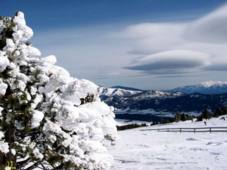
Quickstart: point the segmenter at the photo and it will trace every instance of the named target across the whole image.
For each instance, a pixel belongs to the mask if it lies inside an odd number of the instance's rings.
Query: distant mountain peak
[[[176,92],[180,92],[188,94],[194,93],[209,94],[216,94],[227,93],[227,81],[207,81],[199,84],[186,86],[178,87],[171,90],[170,91]]]
[[[180,87],[170,90],[165,91],[159,90],[145,90],[139,91],[138,89],[123,87],[115,86],[111,88],[100,87],[100,98],[108,104],[115,107],[116,118],[133,120],[160,121],[164,118],[169,117],[174,117],[175,113],[183,112],[192,115],[198,115],[206,108],[213,110],[217,109],[217,106],[227,105],[227,82],[216,81],[208,81],[195,85]]]
[[[143,90],[131,87],[129,87],[117,85],[118,86],[113,86],[110,88],[121,89],[125,90],[138,91],[143,91]]]
[[[215,81],[209,80],[211,81],[206,81],[199,84],[205,87],[219,86],[222,86],[227,85],[227,81]]]
[[[134,88],[128,87],[118,86],[114,86],[109,88],[104,87],[100,87],[99,90],[100,95],[105,96],[128,96],[143,92],[143,90],[141,90]]]

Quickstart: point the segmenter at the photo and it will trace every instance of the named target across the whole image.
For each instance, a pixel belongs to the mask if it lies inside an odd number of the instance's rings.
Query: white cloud
[[[122,68],[129,63],[131,57],[125,51],[129,50],[129,42],[117,41],[120,39],[115,39],[112,35],[113,30],[106,26],[98,26],[96,27],[90,27],[86,29],[82,28],[70,28],[66,29],[54,30],[44,32],[40,32],[33,37],[34,46],[36,46],[41,49],[43,56],[52,54],[56,55],[58,64],[68,69],[73,76],[80,78],[85,78],[97,82],[98,84],[102,84],[110,86],[118,83],[113,83],[113,79],[119,80],[119,76],[124,78],[136,74]]]
[[[185,31],[185,36],[190,39],[204,42],[215,43],[227,43],[227,5],[224,6],[201,18],[191,23]]]
[[[100,84],[109,86],[118,84],[146,88],[162,88],[168,86],[168,88],[197,82],[205,81],[209,79],[218,80],[226,80],[225,72],[227,67],[227,34],[226,30],[227,22],[227,6],[223,6],[222,8],[218,9],[203,17],[193,21],[175,22],[156,22],[127,25],[127,23],[104,25],[74,28],[50,30],[45,33],[41,32],[35,35],[34,39],[35,45],[42,49],[43,55],[56,54],[59,64],[69,69],[72,74],[77,77],[81,77],[90,79]]]
[[[157,53],[156,53],[143,57],[136,61],[131,66],[127,67],[128,69],[135,70],[139,70],[150,73],[155,74],[169,74],[184,73],[193,71],[193,69],[203,67],[209,65],[209,62],[206,61],[210,58],[209,57],[208,55],[200,52],[184,50],[170,50],[172,51],[168,51]]]
[[[127,27],[123,34],[123,36],[130,39],[135,42],[137,46],[136,48],[140,49],[140,51],[145,50],[145,51],[149,49],[149,51],[154,52],[156,52],[163,49],[169,49],[177,45],[183,41],[182,37],[183,31],[186,25],[187,24],[171,23],[143,23],[135,25],[134,25]]]
[[[144,23],[132,25],[125,29],[123,36],[130,40],[135,42],[134,48],[130,51],[136,51],[138,56],[139,54],[143,55],[147,56],[139,58],[126,68],[132,70],[139,70],[147,72],[151,74],[157,74],[186,73],[190,70],[199,71],[209,70],[210,71],[227,71],[227,55],[227,5],[224,6],[197,20],[180,23]]]
[[[210,65],[206,65],[208,66],[204,67],[204,70],[211,71],[227,71],[227,62],[222,63],[220,62],[217,62],[213,63]]]

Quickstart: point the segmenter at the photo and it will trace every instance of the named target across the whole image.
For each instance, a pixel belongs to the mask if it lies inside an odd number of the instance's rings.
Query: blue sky
[[[192,84],[210,80],[225,80],[227,61],[225,57],[227,27],[224,21],[227,21],[227,14],[225,6],[226,0],[96,0],[69,0],[65,1],[59,0],[31,0],[27,1],[9,0],[1,0],[1,10],[0,15],[12,16],[18,9],[25,13],[28,25],[34,30],[33,44],[41,50],[44,56],[46,55],[53,54],[57,56],[59,65],[65,67],[76,77],[90,79],[98,84],[106,86],[121,85],[147,89],[164,89],[184,85]]]
[[[61,0],[29,0],[29,2],[24,0],[20,1],[16,0],[1,0],[1,15],[12,15],[15,11],[20,10],[24,12],[27,16],[27,20],[30,26],[37,31],[41,31],[49,29],[72,27],[80,27],[104,24],[130,23],[152,21],[158,21],[162,20],[165,21],[169,19],[175,20],[176,19],[190,19],[202,15],[223,4],[227,0],[95,0],[69,0],[65,1]]]

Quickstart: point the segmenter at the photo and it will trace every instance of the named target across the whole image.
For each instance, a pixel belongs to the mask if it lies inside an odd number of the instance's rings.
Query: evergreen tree
[[[214,115],[216,117],[227,114],[227,107],[225,106],[221,106],[219,107],[215,110]]]
[[[111,164],[112,158],[108,153],[105,146],[107,141],[113,142],[116,137],[116,129],[114,119],[113,109],[109,107],[99,99],[97,90],[98,86],[87,80],[79,80],[70,76],[70,74],[64,69],[55,65],[57,59],[53,56],[49,56],[45,58],[40,58],[41,54],[39,50],[33,47],[28,41],[32,36],[34,32],[27,26],[22,12],[18,12],[14,17],[1,17],[0,20],[0,169],[4,169],[10,164],[21,170],[42,169],[48,170],[57,169],[61,170],[88,169],[109,169]]]
[[[178,122],[181,120],[181,113],[177,112],[175,116],[175,121]]]
[[[185,113],[181,113],[177,112],[175,116],[175,120],[176,122],[181,121],[192,120],[193,118],[193,116]]]
[[[181,115],[181,121],[186,121],[187,119],[187,115],[183,113]]]
[[[204,109],[201,114],[201,115],[197,117],[197,121],[202,121],[204,119],[211,119],[209,118],[213,117],[214,114],[210,111],[208,109]]]
[[[220,107],[219,107],[215,110],[214,115],[214,117],[217,117],[223,114],[222,108]]]

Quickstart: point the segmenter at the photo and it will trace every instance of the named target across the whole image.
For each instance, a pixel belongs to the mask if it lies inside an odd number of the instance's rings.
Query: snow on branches
[[[0,17],[0,169],[6,169],[9,161],[18,169],[24,170],[37,169],[60,169],[64,170],[77,169],[88,169],[92,170],[99,169],[110,169],[112,158],[106,149],[107,141],[113,142],[116,138],[116,130],[113,109],[100,100],[98,94],[98,86],[87,80],[79,80],[70,76],[70,74],[63,68],[56,65],[56,58],[52,55],[41,59],[41,52],[32,46],[28,41],[33,35],[32,29],[27,26],[22,12],[18,12],[14,17]]]

